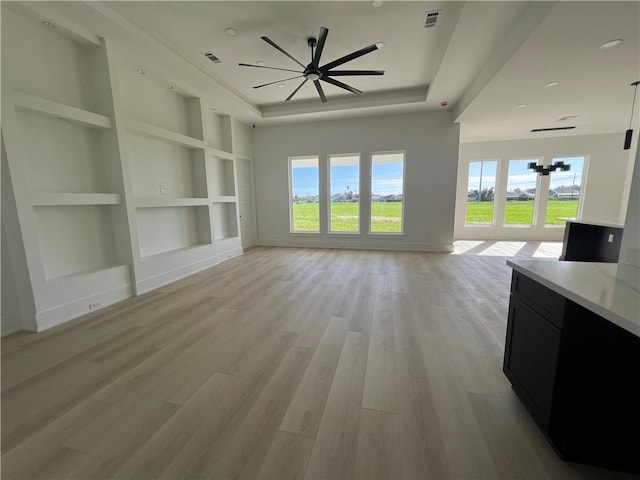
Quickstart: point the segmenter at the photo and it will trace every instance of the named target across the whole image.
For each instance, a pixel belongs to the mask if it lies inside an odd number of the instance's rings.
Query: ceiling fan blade
[[[325,103],[327,102],[327,98],[326,97],[319,81],[315,79],[314,83],[315,85],[322,102]]]
[[[303,77],[303,75],[299,75],[299,76],[292,77],[285,79],[280,80],[264,84],[252,87],[255,89],[261,88],[262,87],[271,85],[294,79]]]
[[[324,77],[324,76],[320,79],[326,82],[349,91],[355,94],[362,94],[363,92],[355,88],[341,82],[329,77]]]
[[[369,46],[342,57],[327,64],[319,68],[321,71],[325,72],[335,67],[355,59],[372,52],[379,48],[374,44]]]
[[[312,60],[312,64],[317,68],[319,64],[320,58],[321,57],[328,33],[328,29],[325,27],[321,27],[317,42],[315,54]]]
[[[304,73],[301,71],[293,70],[274,67],[262,66],[249,64],[243,63],[239,63],[239,66],[241,66],[257,68],[271,69],[275,70],[292,72],[297,73]]]
[[[304,65],[287,52],[267,37],[262,35],[261,39],[268,43],[275,48],[300,65],[303,69],[307,67]]]
[[[379,70],[336,70],[334,71],[329,71],[323,74],[326,76],[352,76],[373,75],[384,75],[385,71]]]
[[[306,77],[305,80],[288,96],[285,101],[289,101],[300,89],[307,81]]]

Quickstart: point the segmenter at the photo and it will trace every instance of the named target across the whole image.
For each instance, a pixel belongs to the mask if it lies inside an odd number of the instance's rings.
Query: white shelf
[[[67,105],[37,96],[28,94],[23,92],[13,91],[12,96],[13,102],[18,109],[26,110],[47,116],[63,119],[93,128],[102,128],[109,129],[113,125],[109,117],[92,112]]]
[[[205,148],[204,141],[168,130],[143,122],[131,119],[128,119],[128,130],[132,133],[148,137],[188,148],[203,149]]]
[[[211,243],[204,243],[180,248],[171,250],[156,254],[141,257],[142,262],[151,262],[159,260],[168,257],[186,252],[193,251],[200,249],[205,249],[211,246]]]
[[[31,202],[32,206],[54,206],[77,205],[117,205],[121,203],[121,197],[119,194],[101,193],[59,193],[33,192],[31,195]]]
[[[216,196],[212,197],[212,202],[215,203],[232,203],[237,201],[237,197],[235,196]]]
[[[230,160],[234,160],[234,156],[232,153],[217,149],[207,146],[206,149],[207,154],[216,157]]]
[[[156,198],[136,198],[135,203],[136,208],[146,208],[169,207],[181,207],[204,206],[208,205],[208,198],[183,198],[161,197]]]

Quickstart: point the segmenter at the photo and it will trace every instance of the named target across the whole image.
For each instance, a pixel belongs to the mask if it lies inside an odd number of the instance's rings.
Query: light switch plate
[[[160,183],[159,186],[159,191],[161,195],[166,195],[168,192],[168,184],[166,183]]]

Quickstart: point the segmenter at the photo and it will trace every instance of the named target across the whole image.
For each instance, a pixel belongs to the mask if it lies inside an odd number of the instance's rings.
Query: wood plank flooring
[[[2,339],[2,478],[83,479],[208,479],[255,478],[364,479],[525,478],[610,479],[631,477],[615,472],[560,461],[515,396],[501,370],[511,272],[504,257],[418,253],[281,248],[255,248],[243,256],[150,293],[123,302],[40,334],[19,333]]]

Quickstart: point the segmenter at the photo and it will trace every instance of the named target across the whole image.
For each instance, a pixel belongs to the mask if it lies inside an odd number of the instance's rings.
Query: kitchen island
[[[513,269],[503,371],[511,382],[513,388],[536,422],[561,457],[566,460],[640,473],[640,269],[634,266],[609,263],[573,262],[515,259],[507,262]]]

